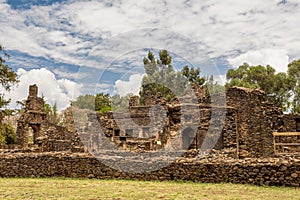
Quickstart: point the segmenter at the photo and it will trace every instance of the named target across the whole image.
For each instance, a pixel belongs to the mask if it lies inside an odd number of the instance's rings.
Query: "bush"
[[[0,124],[0,145],[3,144],[14,144],[15,142],[15,134],[16,136],[15,129],[11,126],[13,125],[6,123],[2,123],[4,124]]]

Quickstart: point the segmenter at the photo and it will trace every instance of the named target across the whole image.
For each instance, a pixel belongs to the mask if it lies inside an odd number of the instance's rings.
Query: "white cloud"
[[[289,57],[287,54],[287,50],[281,49],[261,49],[263,50],[251,51],[246,52],[248,53],[243,54],[231,59],[227,59],[232,66],[237,67],[241,65],[246,62],[250,65],[262,65],[264,66],[269,65],[273,67],[278,72],[287,72],[287,66],[289,62]]]
[[[131,93],[138,96],[139,90],[141,86],[142,79],[144,75],[142,74],[133,74],[132,76],[131,74],[128,81],[118,80],[115,83],[115,85],[116,93],[120,95],[120,96],[124,96]]]
[[[76,84],[76,83],[66,79],[56,79],[55,75],[50,71],[44,68],[27,71],[21,68],[17,69],[17,72],[20,81],[18,85],[13,87],[11,91],[5,94],[6,98],[11,98],[12,102],[10,106],[15,107],[16,105],[16,101],[22,100],[27,98],[29,85],[36,84],[39,88],[39,96],[44,96],[47,103],[53,106],[55,102],[56,103],[59,111],[66,108],[69,104],[72,99],[77,97],[80,93],[81,85]]]
[[[299,58],[300,52],[300,42],[298,38],[300,34],[299,20],[300,16],[300,7],[297,0],[289,0],[284,4],[278,5],[279,1],[262,1],[258,0],[248,1],[228,0],[224,1],[214,0],[201,1],[195,0],[162,1],[156,0],[150,3],[145,0],[134,0],[128,1],[124,0],[78,1],[71,0],[46,6],[34,6],[29,9],[14,10],[5,2],[0,3],[0,42],[9,50],[17,50],[33,56],[39,56],[59,62],[63,62],[81,66],[88,66],[93,68],[104,69],[113,60],[128,52],[143,48],[167,49],[197,66],[202,62],[202,57],[216,58],[221,57],[228,60],[232,65],[237,66],[244,62],[256,64],[270,64],[278,71],[284,71],[289,58]],[[123,65],[117,65],[109,70],[120,73],[126,71],[129,66]],[[144,28],[157,28],[147,32],[140,31]],[[203,70],[215,75],[216,73],[202,67]],[[132,54],[127,54],[127,60],[132,60]],[[143,60],[136,60],[133,64],[138,65]],[[86,61],[86,54],[91,56]],[[246,52],[243,56],[238,52]],[[98,59],[92,60],[93,55]]]
[[[102,43],[101,39],[106,39],[128,31],[150,27],[166,29],[184,35],[192,40],[196,44],[201,44],[210,57],[232,56],[232,52],[239,50],[243,52],[255,51],[267,48],[277,49],[281,48],[286,49],[289,56],[294,57],[300,54],[298,35],[300,35],[300,27],[294,25],[299,23],[300,13],[300,7],[296,1],[289,1],[285,4],[278,5],[277,1],[265,1],[255,0],[247,2],[242,2],[235,0],[219,1],[215,0],[201,1],[196,0],[182,1],[155,1],[150,4],[146,0],[118,1],[104,1],[73,1],[53,4],[48,6],[36,6],[26,10],[14,10],[6,3],[0,3],[0,22],[1,28],[0,32],[2,41],[8,49],[16,49],[34,56],[41,56],[74,64],[83,64],[85,55],[94,47]],[[147,38],[134,36],[127,41],[146,45],[151,44],[165,44],[165,37],[157,38]],[[192,44],[177,43],[178,35],[168,35],[168,43],[173,43],[173,47],[177,47],[178,51]],[[182,53],[190,56],[187,50]],[[116,44],[110,44],[107,49]]]
[[[215,75],[214,77],[213,75],[214,81],[215,82],[223,86],[225,85],[226,81],[226,75]]]

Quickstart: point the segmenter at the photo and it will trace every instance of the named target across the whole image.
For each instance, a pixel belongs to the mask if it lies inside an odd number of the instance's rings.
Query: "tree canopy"
[[[297,76],[291,71],[297,69],[296,64],[289,65],[289,73],[279,72],[281,73],[275,73],[275,69],[269,65],[265,66],[260,65],[256,66],[251,66],[246,63],[240,66],[236,69],[231,69],[227,71],[226,77],[227,81],[226,88],[233,86],[238,86],[250,88],[256,89],[254,88],[263,89],[266,93],[268,98],[268,101],[276,105],[281,107],[285,110],[290,110],[295,111],[294,108],[296,108],[290,104],[290,99],[293,98],[293,103],[296,99],[292,96],[295,92],[295,88],[297,81]]]
[[[18,83],[17,75],[6,63],[6,59],[10,57],[5,51],[0,43],[0,83],[3,88],[7,91],[10,91],[11,87],[15,84]],[[0,94],[0,123],[6,114],[6,111],[2,108],[9,104],[10,100],[6,100],[4,97],[4,94]]]
[[[122,112],[127,110],[130,97],[132,96],[132,94],[128,94],[128,95],[122,97],[118,94],[114,95],[111,98],[109,94],[99,93],[100,94],[92,95],[93,94],[80,95],[76,100],[71,102],[71,105],[83,109],[87,109],[96,111],[102,113],[104,113],[108,111],[115,111]]]
[[[186,88],[188,84],[192,83],[202,85],[205,83],[205,79],[200,75],[200,68],[190,68],[185,65],[181,71],[177,71],[173,68],[172,63],[172,58],[167,50],[160,50],[158,54],[159,54],[159,58],[156,60],[154,55],[150,50],[147,56],[143,60],[145,71],[145,75],[142,80],[142,84],[141,89],[139,94],[140,96],[140,100],[143,105],[146,97],[146,93],[149,93],[151,95],[156,95],[158,92],[170,102],[176,95],[184,94],[183,93]]]
[[[254,66],[245,63],[237,68],[228,70],[226,76],[227,82],[225,87],[237,86],[262,89],[266,92],[268,101],[282,108],[286,111],[291,111],[296,113],[300,113],[300,60],[292,61],[288,66],[288,73],[283,72],[277,73],[273,67],[269,65],[265,66],[260,65]],[[158,58],[156,59],[153,52],[149,51],[147,56],[143,60],[145,70],[145,74],[142,80],[142,85],[140,89],[140,103],[145,104],[146,95],[155,95],[160,92],[169,102],[176,96],[174,95],[182,94],[189,84],[207,87],[210,93],[224,92],[224,87],[214,82],[213,76],[207,77],[201,76],[200,68],[191,68],[188,66],[184,66],[181,71],[176,71],[172,65],[172,58],[167,50],[160,50],[158,53]],[[95,110],[101,112],[112,111],[126,111],[131,94],[124,97],[117,95],[111,96],[108,94],[101,93],[96,95],[91,95],[89,94],[80,96],[71,104],[81,108]]]
[[[80,95],[76,100],[71,102],[72,107],[73,106],[76,106],[82,109],[86,109],[93,110],[101,112],[111,111],[111,102],[109,94],[99,93],[100,94],[92,95],[93,94]]]
[[[291,103],[292,105],[293,112],[300,113],[300,59],[298,60],[296,60],[290,63],[289,62],[288,69],[288,75],[292,80],[294,84],[294,86],[292,89],[293,98]]]
[[[10,124],[4,123],[5,124],[2,123],[4,116],[10,114],[12,110],[8,110],[4,107],[9,104],[10,100],[8,100],[4,98],[4,94],[0,94],[0,144],[10,144],[14,142],[15,132],[13,128]],[[9,58],[9,55],[6,53],[1,44],[0,45],[0,83],[4,90],[9,91],[14,84],[18,83],[17,74],[6,64],[6,60],[5,59]]]
[[[161,93],[164,98],[169,102],[177,95],[183,95],[185,90],[189,84],[204,85],[210,88],[210,91],[220,92],[222,88],[217,84],[213,82],[213,77],[207,78],[201,76],[200,68],[191,68],[187,65],[183,67],[182,71],[177,71],[173,68],[172,63],[172,58],[167,50],[161,50],[157,53],[159,58],[156,59],[153,53],[149,51],[147,56],[143,59],[145,74],[142,80],[142,85],[140,89],[140,104],[144,104],[147,95],[155,96],[157,93]],[[97,111],[101,113],[108,111],[117,111],[122,112],[127,111],[128,107],[129,99],[134,94],[128,94],[122,97],[118,94],[111,96],[108,94],[99,93],[101,94],[94,95],[88,94],[79,96],[76,100],[71,102],[71,105],[76,106],[82,109],[86,109],[93,110]]]

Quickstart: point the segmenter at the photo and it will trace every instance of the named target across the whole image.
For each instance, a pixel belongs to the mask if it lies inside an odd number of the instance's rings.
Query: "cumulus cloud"
[[[16,102],[27,98],[29,85],[36,84],[39,88],[39,96],[44,96],[47,103],[51,105],[57,104],[58,110],[60,111],[66,108],[70,104],[70,100],[80,95],[81,86],[72,81],[65,79],[57,79],[54,74],[50,71],[44,68],[27,71],[25,69],[19,68],[17,72],[20,81],[18,85],[13,87],[11,91],[5,94],[6,97],[11,98],[12,102],[10,106],[15,108]]]
[[[296,25],[300,16],[300,7],[297,1],[290,0],[283,4],[273,1],[265,1],[255,0],[247,2],[242,2],[235,0],[219,1],[215,0],[203,1],[192,0],[188,1],[173,1],[169,0],[163,1],[155,1],[150,4],[146,1],[114,1],[105,0],[101,1],[69,1],[62,3],[57,3],[46,6],[34,6],[29,9],[13,9],[5,2],[0,4],[0,11],[1,37],[9,49],[17,49],[35,56],[41,56],[65,62],[76,64],[85,64],[85,56],[96,46],[100,44],[105,40],[122,33],[148,27],[167,29],[190,38],[194,42],[183,46],[182,42],[178,42],[178,34],[168,35],[168,41],[165,37],[157,38],[133,36],[127,39],[128,43],[135,42],[146,46],[151,43],[160,44],[167,44],[172,43],[178,50],[195,45],[200,45],[210,57],[229,56],[229,57],[238,56],[236,52],[243,52],[256,51],[266,48],[276,49],[281,48],[286,49],[289,56],[294,57],[300,54],[298,37],[300,33],[300,27]],[[109,49],[119,44],[113,43],[104,48]],[[187,55],[194,53],[187,50],[183,52]],[[200,55],[192,55],[196,58]],[[106,59],[100,56],[100,60]]]
[[[141,86],[142,79],[144,75],[142,74],[133,74],[132,76],[131,74],[128,81],[118,80],[115,83],[115,85],[116,93],[120,95],[120,96],[124,96],[128,94],[131,94],[138,95],[139,91],[139,90]]]
[[[238,56],[234,58],[228,60],[232,66],[237,67],[241,65],[246,62],[251,65],[262,65],[264,66],[269,65],[273,67],[278,72],[287,72],[287,68],[289,61],[289,57],[287,54],[287,50],[283,49],[264,49],[260,50],[254,51],[249,51],[246,53]]]
[[[285,71],[289,58],[298,59],[300,54],[299,26],[300,10],[299,2],[295,0],[289,0],[281,4],[277,1],[266,1],[256,0],[244,2],[233,0],[220,1],[216,0],[201,1],[195,0],[180,0],[176,1],[168,0],[163,1],[155,0],[149,3],[145,0],[134,0],[130,1],[122,0],[115,1],[105,0],[97,1],[71,0],[48,5],[37,5],[27,9],[14,9],[5,1],[0,1],[0,42],[9,50],[17,50],[32,56],[38,56],[58,62],[66,63],[103,70],[114,60],[130,51],[143,48],[166,49],[182,57],[197,67],[203,62],[202,57],[227,59],[231,65],[237,66],[245,62],[253,64],[271,65],[278,71]],[[120,73],[127,70],[124,63],[108,69],[115,73]],[[217,73],[209,68],[202,67],[203,71],[209,71],[208,75]],[[127,54],[128,61],[132,60],[132,56]],[[144,28],[151,28],[146,31],[140,31]],[[137,65],[134,61],[129,65]]]

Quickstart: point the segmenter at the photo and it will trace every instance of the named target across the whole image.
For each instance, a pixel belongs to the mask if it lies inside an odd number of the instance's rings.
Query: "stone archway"
[[[182,132],[182,149],[190,149],[195,137],[194,134],[194,130],[191,128],[185,128]]]

